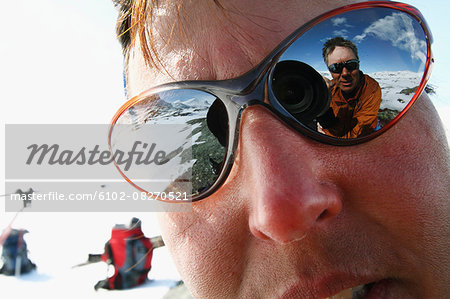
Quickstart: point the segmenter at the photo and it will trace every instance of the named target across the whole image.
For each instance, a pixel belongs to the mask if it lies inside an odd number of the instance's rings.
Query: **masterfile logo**
[[[131,127],[127,128],[120,144],[109,145],[107,141],[110,125],[13,125],[5,126],[5,192],[10,195],[5,202],[6,211],[18,211],[21,207],[21,197],[15,196],[16,190],[33,187],[32,208],[36,211],[165,211],[169,210],[184,211],[186,207],[164,203],[155,199],[156,195],[167,201],[187,202],[185,192],[177,192],[170,185],[174,177],[188,174],[184,190],[190,190],[189,174],[192,163],[189,157],[190,137],[183,141],[183,146],[173,140],[179,131],[183,131],[185,137],[189,135],[184,125],[171,124],[142,127],[137,130]],[[135,182],[141,188],[134,188],[126,180]]]

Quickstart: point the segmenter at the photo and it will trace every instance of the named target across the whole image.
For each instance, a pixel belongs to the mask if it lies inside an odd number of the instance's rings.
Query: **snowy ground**
[[[102,262],[72,269],[72,266],[85,261],[89,253],[101,253],[105,242],[109,239],[112,227],[117,223],[128,224],[132,217],[139,217],[142,221],[142,228],[147,237],[160,235],[156,220],[156,213],[23,213],[18,215],[14,223],[13,228],[23,228],[29,231],[25,236],[29,251],[29,257],[37,266],[37,271],[24,275],[19,278],[0,275],[0,298],[122,298],[126,297],[135,298],[163,298],[164,294],[180,280],[179,276],[170,258],[166,247],[154,249],[152,269],[148,276],[150,280],[147,284],[131,290],[119,291],[93,290],[96,282],[106,278],[108,269],[107,265]],[[6,213],[0,211],[0,227],[4,229],[13,218],[15,213]],[[0,204],[3,205],[3,198]]]

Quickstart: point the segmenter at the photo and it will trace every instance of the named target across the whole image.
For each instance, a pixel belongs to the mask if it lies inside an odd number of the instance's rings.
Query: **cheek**
[[[443,220],[447,218],[442,211],[448,210],[448,186],[444,178],[448,178],[448,172],[442,162],[446,158],[445,148],[439,140],[438,131],[428,129],[440,127],[434,120],[436,116],[427,106],[427,102],[421,98],[402,120],[387,132],[369,143],[341,150],[347,153],[330,165],[335,175],[334,179],[338,184],[345,195],[344,210],[348,213],[363,215],[396,237],[399,242],[408,243],[410,248],[416,248],[423,238],[438,239],[442,232]]]
[[[239,203],[224,187],[211,197],[193,205],[193,211],[184,213],[166,213],[159,216],[159,220],[164,239],[178,270],[186,284],[195,297],[207,298],[221,294],[226,298],[238,288],[240,275],[236,273],[242,273],[244,266],[245,247],[244,243],[249,236],[244,216],[235,211],[244,210],[229,206],[234,203]]]
[[[332,73],[331,74],[333,80],[338,80],[340,76],[340,74]]]

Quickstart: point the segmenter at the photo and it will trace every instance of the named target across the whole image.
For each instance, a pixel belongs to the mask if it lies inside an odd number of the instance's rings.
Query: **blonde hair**
[[[139,39],[141,52],[146,63],[149,67],[154,67],[158,69],[162,66],[157,52],[154,45],[153,26],[153,14],[162,0],[112,0],[119,12],[116,27],[116,31],[117,37],[121,44],[126,65],[127,64],[131,50],[135,45],[137,38]],[[183,1],[184,0],[178,0],[175,6],[177,10],[177,15],[180,19],[180,7]],[[223,11],[223,7],[218,0],[211,1]],[[174,33],[171,30],[171,35]],[[170,40],[171,36],[167,38]]]
[[[147,21],[151,29],[152,24],[151,15],[153,14],[153,10],[156,4],[157,0],[113,0],[114,5],[118,8],[119,13],[116,25],[116,31],[117,37],[122,46],[123,54],[127,63],[131,49],[135,44],[137,36],[142,41],[140,44],[142,52],[146,62],[151,66],[156,66],[157,59],[156,52],[151,41],[152,30],[146,30]]]

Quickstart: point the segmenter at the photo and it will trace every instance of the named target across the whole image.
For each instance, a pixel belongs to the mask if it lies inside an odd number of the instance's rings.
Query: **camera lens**
[[[321,75],[308,65],[298,61],[289,61],[278,62],[273,71],[272,80],[272,91],[279,103],[292,115],[298,120],[302,122],[309,122],[321,114],[328,109],[330,100],[328,95],[328,91],[325,83]]]

